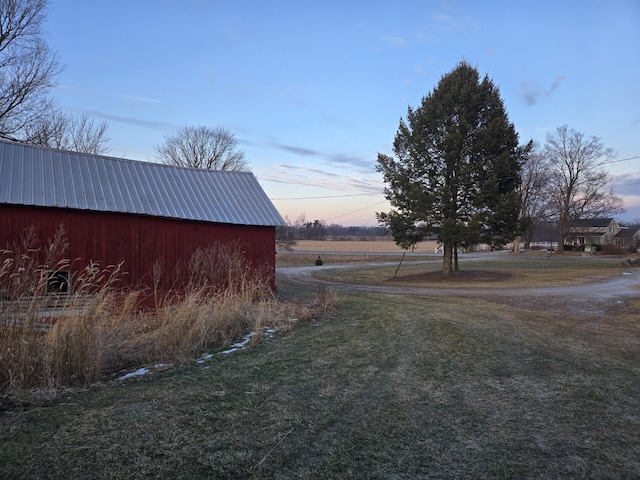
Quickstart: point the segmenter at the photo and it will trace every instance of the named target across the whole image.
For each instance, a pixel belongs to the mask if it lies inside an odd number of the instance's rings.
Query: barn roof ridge
[[[22,205],[136,214],[219,223],[266,226],[283,225],[284,221],[252,172],[238,172],[203,170],[94,154],[89,154],[20,143],[0,139],[0,204]]]
[[[87,153],[47,146],[31,144],[24,142],[2,138],[0,136],[0,143],[5,143],[30,148],[50,151],[56,153],[90,157],[101,158],[107,161],[128,162],[139,164],[145,164],[163,168],[200,171],[215,172],[218,174],[245,174],[254,175],[249,171],[234,171],[212,170],[208,170],[192,167],[173,165],[145,160],[114,156],[105,154],[99,154]]]

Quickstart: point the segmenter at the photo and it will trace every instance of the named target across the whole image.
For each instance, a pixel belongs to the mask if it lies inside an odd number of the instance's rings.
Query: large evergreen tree
[[[481,78],[477,70],[464,61],[449,73],[443,76],[434,90],[422,99],[420,107],[415,110],[409,107],[406,119],[402,119],[393,146],[394,156],[379,154],[377,167],[388,186],[384,192],[394,210],[378,214],[378,220],[390,228],[396,242],[404,248],[421,241],[426,234],[438,234],[444,246],[442,275],[452,276],[454,251],[460,243],[474,244],[485,242],[493,246],[503,245],[516,236],[518,226],[520,170],[520,158],[522,150],[518,145],[518,136],[507,115],[498,89],[488,77]]]

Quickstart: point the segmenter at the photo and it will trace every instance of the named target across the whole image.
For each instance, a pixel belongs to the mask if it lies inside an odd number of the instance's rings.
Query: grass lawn
[[[337,282],[371,285],[449,287],[503,288],[520,287],[572,285],[620,276],[622,271],[620,258],[610,258],[586,259],[571,257],[554,257],[548,261],[541,254],[523,255],[515,255],[503,254],[499,257],[485,259],[481,257],[475,258],[460,256],[460,271],[454,273],[453,279],[444,280],[441,278],[442,258],[430,257],[426,263],[422,257],[411,257],[404,260],[394,278],[400,259],[384,259],[390,265],[383,267],[372,267],[365,264],[357,268],[321,270],[316,273],[318,277]]]
[[[48,406],[0,413],[0,478],[570,478],[640,478],[640,332],[638,303],[622,306],[607,316],[569,315],[565,312],[541,311],[494,303],[489,296],[474,300],[342,293],[338,313],[331,320],[303,325],[264,344],[226,356],[217,354],[206,364],[181,367],[130,382],[106,384],[83,391],[69,392]],[[296,285],[281,285],[282,292],[295,297]]]

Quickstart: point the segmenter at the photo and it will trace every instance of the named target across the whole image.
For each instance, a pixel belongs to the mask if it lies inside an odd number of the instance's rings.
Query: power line
[[[360,193],[358,194],[330,195],[326,196],[293,197],[289,197],[271,198],[272,201],[302,200],[317,199],[344,198],[352,197],[369,196],[376,196],[383,195],[383,193]],[[609,160],[602,162],[602,165],[606,164],[617,163],[639,159],[640,159],[640,156],[630,157],[621,159]],[[503,180],[512,177],[503,177],[499,180]]]
[[[317,199],[340,198],[352,197],[365,196],[378,196],[383,194],[381,193],[364,193],[360,194],[352,194],[338,195],[322,196],[300,197],[292,197],[272,198],[271,201],[296,200]]]
[[[605,164],[616,163],[633,160],[638,159],[640,159],[640,156],[633,156],[635,157],[631,157],[622,159],[613,160],[609,160],[602,162],[603,166]]]
[[[271,198],[272,201],[304,200],[319,199],[344,198],[368,196],[376,196],[383,195],[383,193],[362,193],[358,194],[331,195],[323,196],[295,197],[287,197]],[[602,162],[602,165],[607,164],[617,163],[639,159],[640,159],[640,156],[630,157],[621,159],[609,160]],[[338,218],[370,208],[371,206],[353,212],[328,219]],[[374,206],[383,203],[385,201],[371,205]],[[625,186],[630,184],[621,184],[617,186]],[[504,177],[503,180],[510,177]]]
[[[374,204],[354,211],[340,215],[328,219],[325,221],[328,221],[343,217],[366,210],[375,206],[382,204],[386,202],[386,200]]]

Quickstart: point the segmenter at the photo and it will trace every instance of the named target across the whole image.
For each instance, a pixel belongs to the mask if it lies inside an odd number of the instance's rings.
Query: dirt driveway
[[[496,301],[536,310],[557,310],[580,314],[599,315],[614,312],[628,304],[630,299],[640,299],[640,268],[621,268],[619,277],[579,285],[526,288],[483,288],[480,282],[477,287],[418,287],[366,285],[347,284],[335,282],[326,279],[330,270],[361,267],[365,264],[339,264],[341,265],[286,267],[277,268],[276,278],[285,278],[290,282],[306,285],[329,286],[339,292],[377,292],[385,294],[434,296],[442,297],[490,298]],[[397,262],[367,263],[366,266],[380,266],[397,265]],[[483,254],[481,259],[498,258],[503,254],[489,255]],[[441,263],[440,257],[420,263]],[[324,272],[323,279],[316,276],[320,272]],[[581,261],[578,256],[575,261]]]

